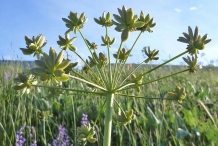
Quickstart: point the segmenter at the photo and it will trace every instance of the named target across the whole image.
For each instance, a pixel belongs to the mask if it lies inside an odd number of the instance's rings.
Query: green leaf
[[[196,117],[192,112],[192,111],[185,109],[182,110],[182,111],[184,115],[184,119],[186,123],[190,126],[196,126],[198,123],[198,118],[196,118]]]

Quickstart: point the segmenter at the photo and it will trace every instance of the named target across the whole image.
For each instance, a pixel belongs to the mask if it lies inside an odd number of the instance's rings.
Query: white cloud
[[[177,9],[173,9],[177,12],[181,12],[181,10],[176,8]]]
[[[192,10],[196,10],[198,8],[196,7],[191,7],[188,9]]]

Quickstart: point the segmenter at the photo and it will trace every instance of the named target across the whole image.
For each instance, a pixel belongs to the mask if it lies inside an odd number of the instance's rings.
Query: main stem
[[[111,144],[111,139],[112,123],[112,117],[113,105],[114,97],[114,93],[108,93],[107,96],[106,106],[105,121],[104,133],[103,146],[110,146]]]

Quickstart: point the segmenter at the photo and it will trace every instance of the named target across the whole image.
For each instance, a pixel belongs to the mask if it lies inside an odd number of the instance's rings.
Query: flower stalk
[[[108,93],[106,97],[107,99],[106,104],[105,119],[104,134],[104,139],[103,146],[110,146],[111,142],[111,138],[112,124],[112,115],[113,107],[114,97],[115,99],[114,93]]]

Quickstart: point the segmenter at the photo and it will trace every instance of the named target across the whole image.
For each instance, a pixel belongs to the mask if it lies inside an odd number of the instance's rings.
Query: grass
[[[120,96],[116,96],[116,100],[121,103],[124,110],[129,110],[133,109],[136,115],[136,119],[129,124],[124,126],[117,121],[117,117],[113,113],[113,121],[112,140],[111,145],[116,146],[158,146],[168,146],[191,145],[195,146],[214,145],[218,145],[218,131],[217,127],[218,123],[218,91],[218,84],[217,69],[213,67],[206,67],[198,71],[195,75],[187,73],[180,74],[160,81],[145,85],[141,89],[142,93],[137,93],[133,90],[124,91],[125,94],[154,98],[159,97],[166,98],[169,91],[173,91],[176,85],[186,88],[187,96],[183,103],[179,105],[176,101],[156,100],[147,100],[140,98],[129,98]],[[19,91],[12,90],[13,83],[13,79],[22,68],[21,64],[16,65],[5,63],[1,64],[0,79],[0,145],[6,146],[14,145],[16,132],[25,124],[29,126],[34,126],[36,129],[36,136],[37,144],[41,146],[50,143],[57,137],[59,124],[62,124],[67,129],[67,133],[73,145],[77,145],[76,138],[76,127],[80,126],[81,117],[83,113],[87,114],[90,122],[93,123],[105,100],[105,96],[93,96],[89,94],[83,94],[81,93],[73,94],[68,91],[60,95],[54,94],[48,96],[50,92],[46,89],[34,88],[29,95],[25,94],[21,97]],[[143,77],[144,82],[152,79],[156,79],[175,71],[186,67],[182,66],[165,66]],[[103,142],[104,116],[103,112],[95,125],[97,142],[93,144],[88,143],[87,145],[96,145],[101,146]],[[91,90],[86,85],[75,80],[71,80],[63,86],[75,89]],[[154,66],[144,66],[137,71],[141,72]],[[5,72],[11,72],[7,82],[5,79]],[[119,113],[119,107],[115,105],[114,113]],[[24,137],[29,137],[27,130]],[[27,138],[27,143],[32,142]],[[131,71],[134,67],[133,68],[127,71]]]

